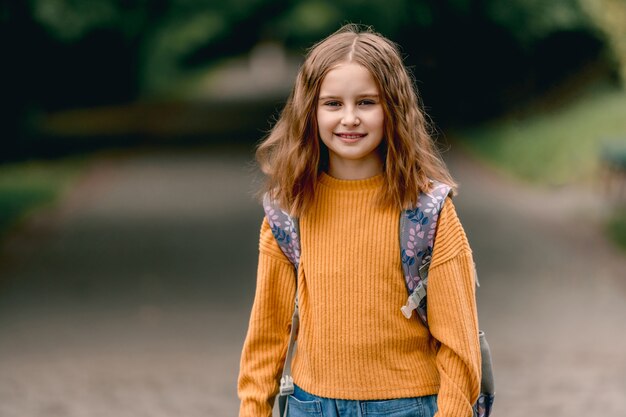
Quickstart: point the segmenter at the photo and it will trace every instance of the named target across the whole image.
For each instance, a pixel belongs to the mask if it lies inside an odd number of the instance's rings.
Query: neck
[[[383,170],[383,164],[379,157],[375,157],[364,160],[355,161],[343,160],[338,161],[331,157],[329,161],[329,165],[328,174],[335,178],[345,180],[356,180],[369,178],[381,174]]]

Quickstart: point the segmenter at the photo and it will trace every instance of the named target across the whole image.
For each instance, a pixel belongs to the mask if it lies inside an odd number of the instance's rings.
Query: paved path
[[[238,406],[235,389],[239,355],[253,293],[257,238],[262,213],[250,197],[253,188],[248,154],[191,152],[145,152],[119,157],[101,157],[56,211],[46,214],[4,245],[0,273],[0,417],[145,416],[234,416]],[[555,193],[537,191],[496,177],[464,158],[451,158],[451,166],[463,185],[456,203],[475,252],[482,285],[479,294],[481,327],[488,332],[494,354],[498,391],[494,416],[586,416],[621,417],[626,415],[626,273],[626,258],[612,249],[597,231],[595,196],[566,190]]]
[[[497,389],[496,416],[626,416],[626,263],[626,257],[608,244],[600,232],[599,220],[602,216],[601,196],[581,189],[534,190],[512,181],[500,180],[466,159],[452,159],[452,166],[463,187],[456,203],[473,247],[482,286],[479,290],[479,311],[481,326],[488,334],[494,355]]]

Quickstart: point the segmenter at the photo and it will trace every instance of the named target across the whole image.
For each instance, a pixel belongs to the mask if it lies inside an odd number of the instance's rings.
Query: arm
[[[296,287],[293,266],[279,248],[265,218],[261,230],[255,298],[251,313],[248,331],[242,352],[238,385],[238,393],[241,403],[239,417],[271,417],[275,397],[278,390],[278,378],[281,373],[286,352]]]
[[[472,407],[479,395],[481,366],[478,333],[478,323],[475,298],[475,278],[474,265],[470,247],[451,200],[448,199],[441,211],[433,257],[429,273],[428,298],[428,317],[431,333],[440,345],[436,358],[436,361],[440,376],[440,388],[438,398],[438,417],[469,417],[473,416]]]

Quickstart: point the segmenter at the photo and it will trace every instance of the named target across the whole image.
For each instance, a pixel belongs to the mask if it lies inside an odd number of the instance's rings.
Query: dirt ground
[[[40,213],[4,243],[0,260],[0,417],[191,416],[231,417],[237,414],[236,382],[239,357],[254,291],[257,241],[262,211],[252,198],[254,175],[245,152],[185,151],[145,151],[119,155],[102,155],[56,208]],[[494,416],[619,417],[626,416],[626,257],[613,248],[600,233],[599,224],[605,208],[602,195],[587,188],[535,189],[503,177],[460,154],[452,154],[448,160],[462,188],[455,202],[474,251],[480,277],[479,304],[481,327],[487,332],[494,356],[497,390]]]

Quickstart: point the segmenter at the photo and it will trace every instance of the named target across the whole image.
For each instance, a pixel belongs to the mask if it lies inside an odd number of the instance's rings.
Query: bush
[[[84,164],[82,160],[74,158],[57,161],[36,161],[8,164],[0,166],[0,236],[4,235],[9,229],[22,220],[35,210],[54,202],[77,176]]]
[[[623,249],[626,250],[626,207],[622,207],[621,209],[617,210],[612,219],[608,222],[607,229],[608,234],[614,242]]]

